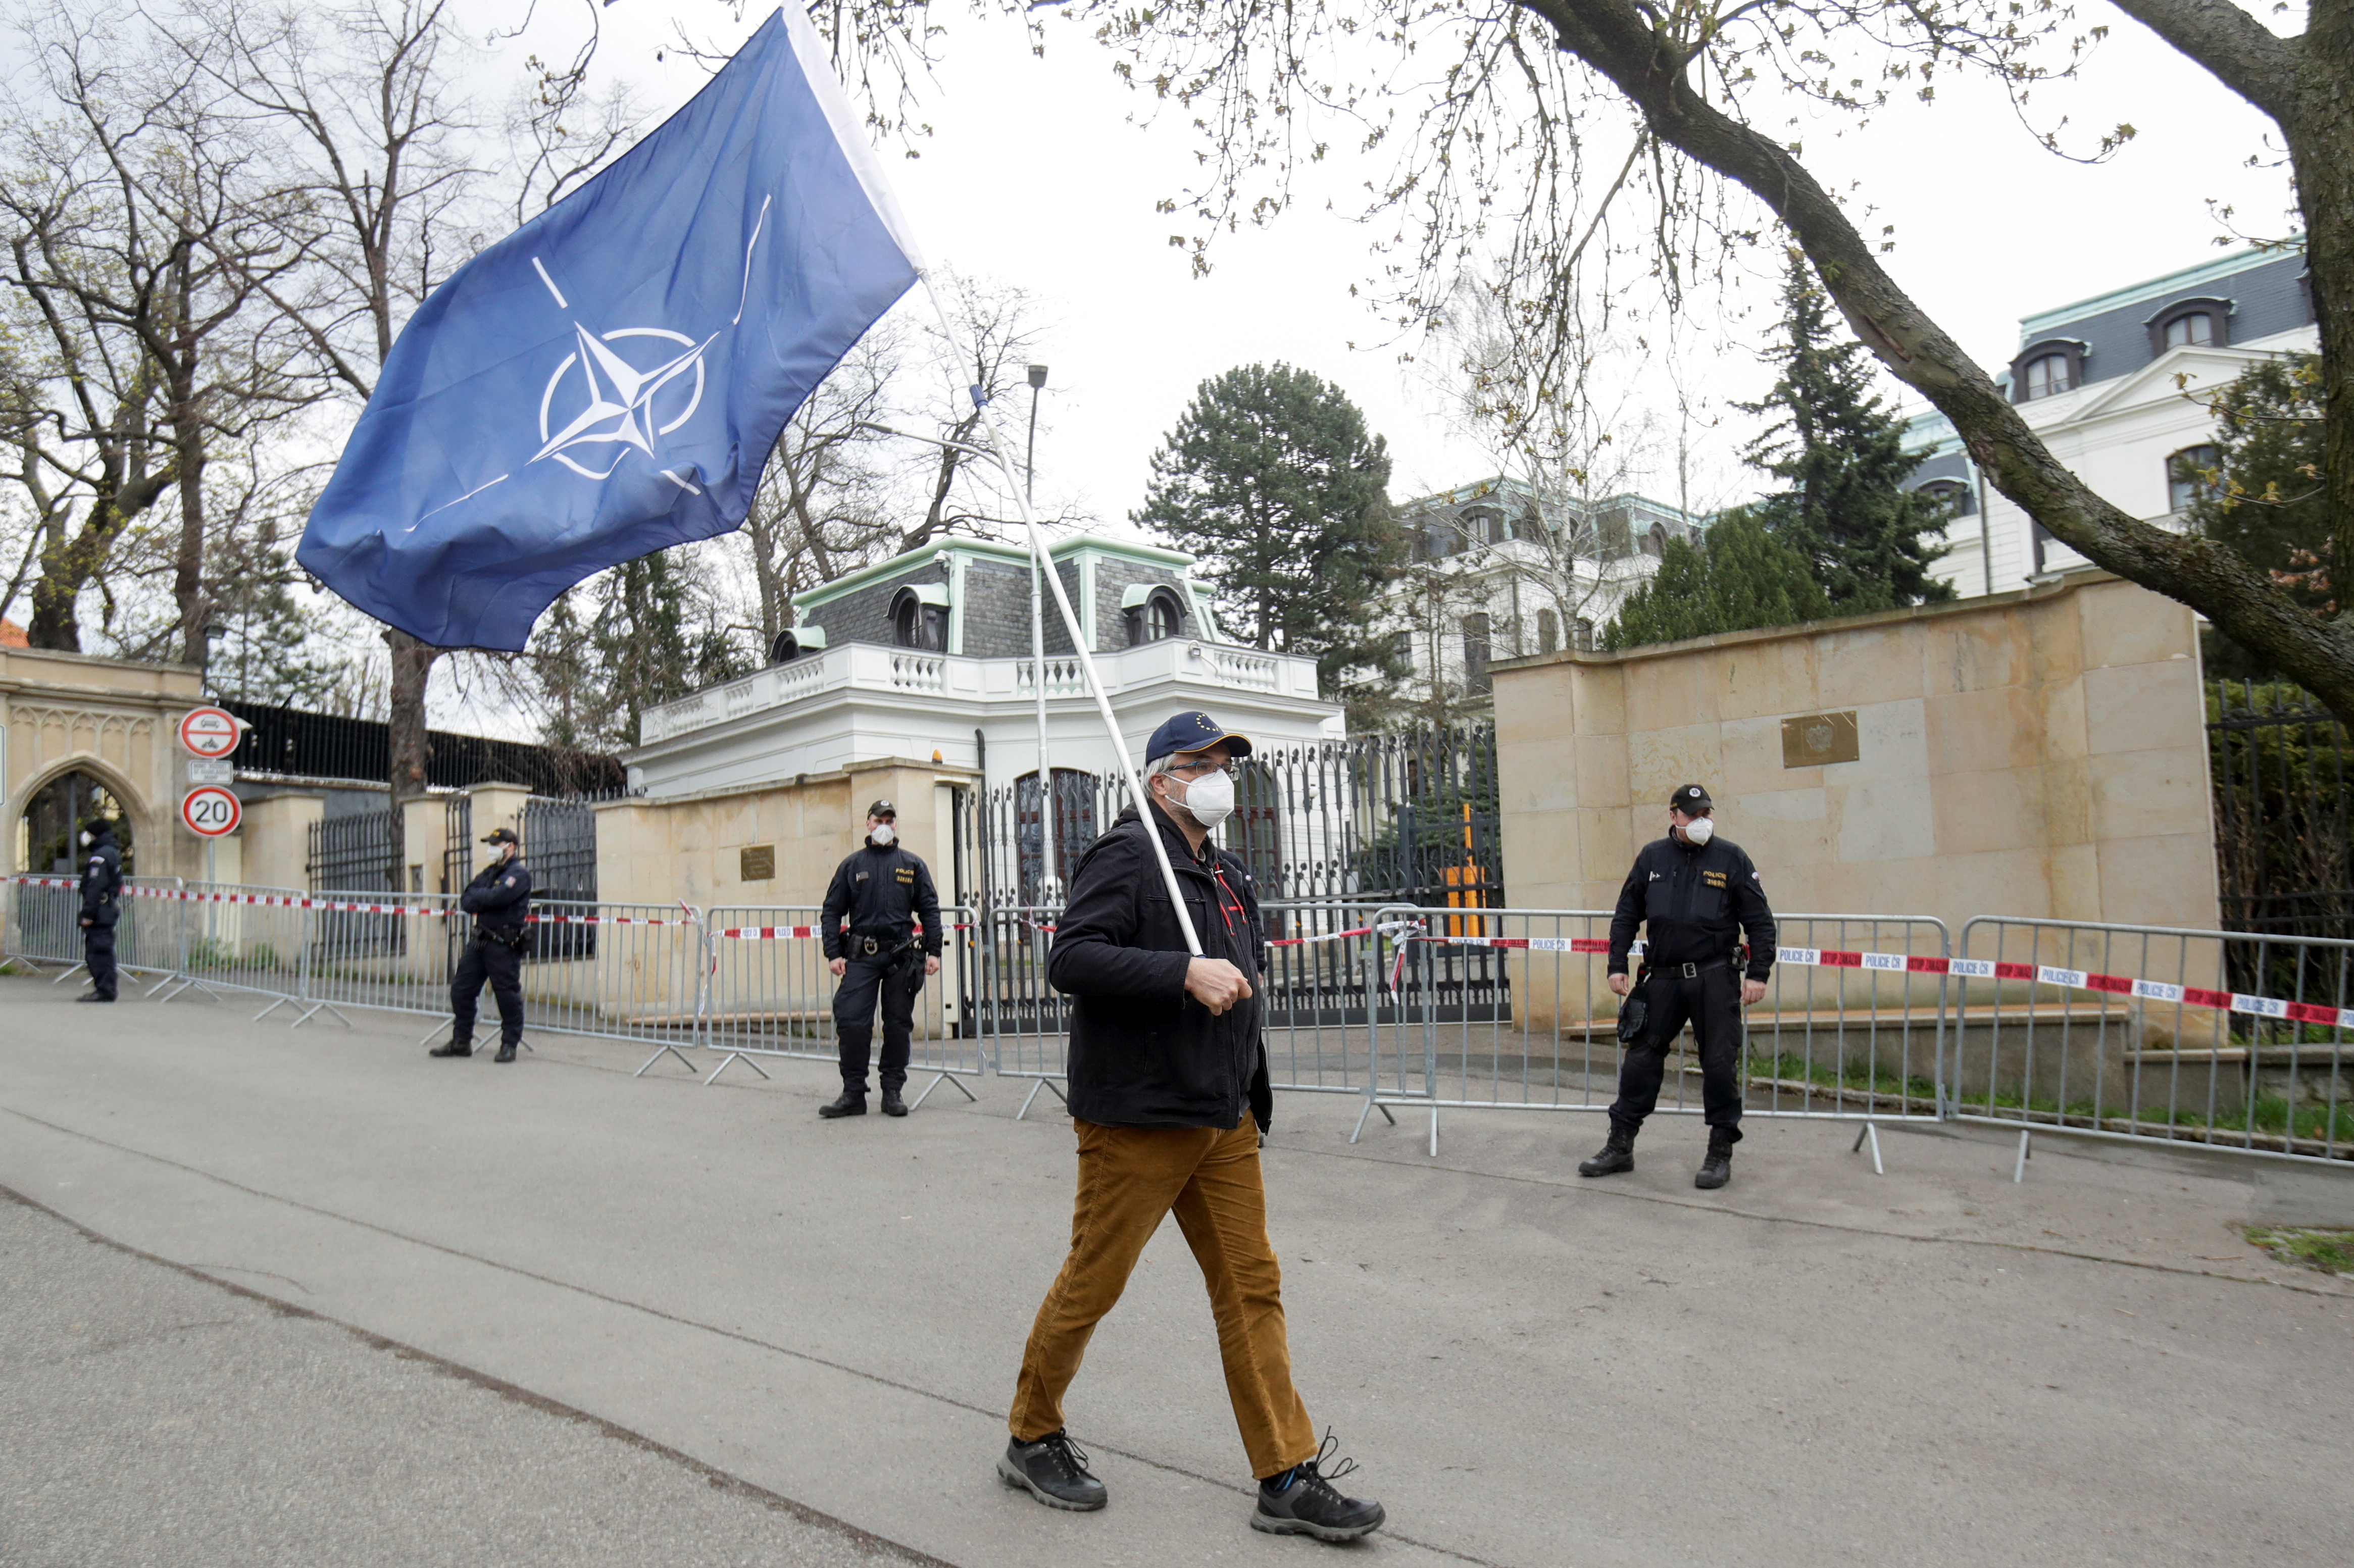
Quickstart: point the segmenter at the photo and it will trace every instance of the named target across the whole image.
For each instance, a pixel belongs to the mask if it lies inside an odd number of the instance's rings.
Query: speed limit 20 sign
[[[199,758],[215,759],[226,758],[237,748],[240,736],[239,722],[233,715],[219,707],[206,706],[195,709],[185,715],[178,724],[178,739],[186,751]]]
[[[194,833],[209,838],[215,838],[235,832],[241,820],[241,806],[237,796],[227,789],[216,786],[205,786],[191,790],[185,796],[180,808],[181,821]]]

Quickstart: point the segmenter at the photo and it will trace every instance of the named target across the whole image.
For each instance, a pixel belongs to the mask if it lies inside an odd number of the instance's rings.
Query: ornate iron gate
[[[2354,938],[2354,835],[2349,827],[2349,763],[2354,757],[2346,728],[2307,692],[2284,684],[2217,683],[2209,691],[2209,728],[2222,924],[2229,930],[2279,937]],[[2302,997],[2317,977],[2297,973],[2302,948],[2262,944],[2232,945],[2231,983],[2253,994]]]

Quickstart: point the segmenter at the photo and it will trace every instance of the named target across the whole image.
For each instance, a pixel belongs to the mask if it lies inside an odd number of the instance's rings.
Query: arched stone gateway
[[[31,873],[73,874],[80,870],[78,836],[83,822],[95,816],[112,822],[125,875],[135,874],[140,823],[135,793],[93,762],[84,759],[84,766],[68,766],[31,789],[16,823],[14,864]]]

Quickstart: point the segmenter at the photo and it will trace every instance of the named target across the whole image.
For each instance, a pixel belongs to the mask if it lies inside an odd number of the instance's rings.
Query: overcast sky
[[[1490,455],[1449,429],[1443,400],[1419,368],[1400,366],[1384,323],[1349,291],[1371,271],[1367,228],[1303,203],[1267,229],[1222,238],[1205,280],[1166,241],[1179,223],[1153,207],[1190,176],[1196,141],[1181,116],[1148,128],[1128,123],[1147,104],[1112,76],[1112,53],[1052,14],[1042,59],[1015,23],[947,17],[943,71],[922,112],[935,129],[922,158],[888,162],[901,203],[934,261],[1027,290],[1039,302],[1051,378],[1041,411],[1039,499],[1116,523],[1141,500],[1149,457],[1201,380],[1241,363],[1279,359],[1313,370],[1348,391],[1394,453],[1393,494],[1401,498],[1468,482],[1493,470]],[[1851,182],[1895,230],[1894,276],[1988,367],[2008,361],[2020,316],[2216,256],[2210,199],[2233,206],[2251,233],[2287,230],[2287,183],[2278,171],[2244,166],[2266,152],[2262,118],[2121,14],[2094,3],[2082,17],[2115,26],[2077,82],[2048,86],[2031,109],[2045,124],[2065,114],[2080,141],[2124,121],[2140,132],[2109,164],[2085,168],[2041,150],[1999,92],[1948,78],[1934,108],[1908,102],[1882,115],[1867,134],[1833,136],[1834,121],[1802,129],[1808,164],[1836,190]],[[718,0],[620,0],[604,13],[609,37],[599,65],[627,73],[659,115],[684,101],[705,79],[704,69],[673,49],[656,60],[681,19],[723,43],[741,40],[769,11],[751,5],[738,20]],[[1755,351],[1773,312],[1759,289],[1745,317],[1702,307],[1681,326],[1712,399],[1755,397],[1770,379]],[[1732,456],[1746,423],[1735,413],[1702,454],[1719,494],[1696,485],[1694,502],[1720,504],[1748,482]],[[1332,190],[1384,171],[1344,163],[1332,172]],[[1647,488],[1672,500],[1672,475],[1659,472]]]

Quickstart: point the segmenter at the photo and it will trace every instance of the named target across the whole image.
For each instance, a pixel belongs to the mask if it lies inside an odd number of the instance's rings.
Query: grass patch
[[[2243,1227],[2244,1239],[2281,1261],[2341,1277],[2354,1278],[2354,1231],[2337,1229],[2310,1229],[2251,1225]]]

